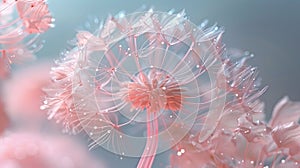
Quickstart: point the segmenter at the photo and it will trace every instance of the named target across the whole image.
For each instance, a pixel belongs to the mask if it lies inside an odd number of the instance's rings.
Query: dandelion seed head
[[[216,25],[210,26],[204,24],[197,26],[188,20],[184,11],[177,14],[172,12],[166,13],[149,10],[149,11],[130,14],[123,14],[115,16],[110,16],[103,22],[93,22],[99,26],[89,24],[88,28],[97,27],[97,30],[80,30],[76,36],[76,44],[71,51],[64,53],[63,57],[51,71],[53,82],[48,90],[47,105],[48,117],[61,121],[68,130],[85,131],[93,141],[89,147],[102,146],[108,150],[120,155],[125,151],[126,156],[141,157],[141,150],[127,150],[130,149],[148,149],[148,156],[168,150],[179,142],[192,130],[196,128],[201,128],[205,121],[202,117],[212,113],[207,120],[215,121],[221,115],[225,125],[221,125],[224,130],[231,130],[225,123],[226,117],[237,110],[231,106],[234,101],[239,102],[237,108],[254,108],[251,103],[262,94],[264,90],[258,93],[253,89],[257,74],[248,72],[249,68],[244,62],[228,58],[221,42],[223,28]],[[214,130],[220,126],[207,124],[210,129],[203,133],[206,144],[210,145],[214,142],[208,139]],[[180,152],[182,157],[189,156],[189,152],[193,152],[189,146],[184,146]],[[149,140],[162,139],[155,148],[144,145]],[[226,115],[213,113],[213,111],[221,112],[225,105]],[[194,146],[203,140],[194,139]],[[148,132],[144,131],[150,127],[153,129]],[[111,139],[118,139],[121,141],[115,142]],[[232,62],[238,62],[238,66]],[[240,112],[238,116],[245,114]],[[131,147],[134,141],[135,147]],[[157,130],[155,124],[157,120]]]

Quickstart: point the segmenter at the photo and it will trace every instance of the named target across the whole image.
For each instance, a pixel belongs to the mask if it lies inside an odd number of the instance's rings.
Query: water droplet
[[[41,107],[40,105],[40,110],[44,110],[48,107],[46,105],[42,105]]]

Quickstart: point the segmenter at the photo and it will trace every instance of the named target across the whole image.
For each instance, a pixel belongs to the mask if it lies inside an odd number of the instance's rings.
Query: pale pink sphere
[[[85,149],[81,147],[81,145],[65,137],[60,136],[56,137],[32,133],[11,133],[4,137],[0,138],[0,167],[3,168],[101,168],[106,167],[97,160],[91,157]]]
[[[22,120],[26,119],[30,119],[30,122],[32,122],[32,119],[37,119],[46,118],[46,116],[40,109],[41,102],[43,97],[43,93],[42,88],[48,84],[50,80],[49,73],[50,69],[50,65],[46,63],[37,63],[39,64],[29,66],[18,70],[14,72],[9,80],[4,81],[3,88],[3,96],[6,98],[3,100],[9,115],[12,119]]]

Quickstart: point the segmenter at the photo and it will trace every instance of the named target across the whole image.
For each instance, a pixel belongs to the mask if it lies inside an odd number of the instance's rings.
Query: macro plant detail
[[[268,86],[262,86],[257,68],[247,64],[255,55],[251,53],[227,48],[223,43],[224,29],[216,24],[210,25],[207,20],[196,26],[183,11],[176,13],[172,10],[168,12],[161,12],[151,9],[128,14],[121,12],[114,16],[110,15],[103,21],[96,18],[85,24],[85,28],[77,31],[75,39],[71,41],[71,47],[62,52],[50,71],[50,80],[48,74],[50,63],[35,62],[38,66],[31,65],[25,68],[18,68],[10,73],[15,65],[34,58],[36,54],[45,44],[41,35],[53,26],[54,21],[45,0],[1,0],[0,6],[0,167],[62,167],[106,167],[99,157],[95,159],[75,141],[75,138],[60,136],[55,125],[45,122],[46,119],[52,120],[61,125],[64,133],[87,135],[92,141],[89,145],[89,149],[100,147],[116,155],[125,163],[124,158],[138,157],[137,168],[155,167],[160,154],[169,156],[167,167],[176,168],[285,168],[298,168],[300,160],[300,136],[299,132],[300,102],[291,101],[287,96],[282,98],[274,108],[270,118],[261,97],[267,90]],[[40,130],[49,130],[50,136],[41,134]],[[159,166],[166,164],[158,162]]]

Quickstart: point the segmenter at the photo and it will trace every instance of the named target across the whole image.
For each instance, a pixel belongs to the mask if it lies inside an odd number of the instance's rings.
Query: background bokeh
[[[161,1],[157,0],[153,1],[137,0],[120,1],[114,0],[77,0],[73,1],[65,0],[48,0],[50,10],[56,19],[55,23],[56,27],[46,32],[44,36],[46,43],[44,47],[38,54],[38,59],[55,59],[59,57],[59,53],[69,46],[67,42],[74,38],[75,33],[90,19],[97,17],[104,20],[110,14],[114,15],[121,11],[131,13],[145,5],[148,7],[154,7],[155,10],[166,11],[173,9],[179,12],[184,8],[189,19],[196,24],[200,24],[204,19],[208,19],[212,24],[217,23],[225,28],[224,42],[228,48],[235,48],[249,51],[256,56],[250,62],[251,65],[258,67],[262,81],[262,85],[268,85],[269,88],[262,98],[266,104],[266,110],[269,116],[275,103],[286,94],[294,101],[300,101],[300,56],[299,52],[300,46],[300,1],[296,0],[285,1],[279,0],[253,0],[249,1],[243,0],[228,0],[224,1],[216,0],[167,0]],[[106,162],[109,167],[118,167],[127,168],[134,167],[137,163],[138,159],[134,158],[124,158],[105,152],[101,148],[90,151]],[[161,154],[155,161],[154,167],[161,167],[168,162],[167,158],[165,154]]]

